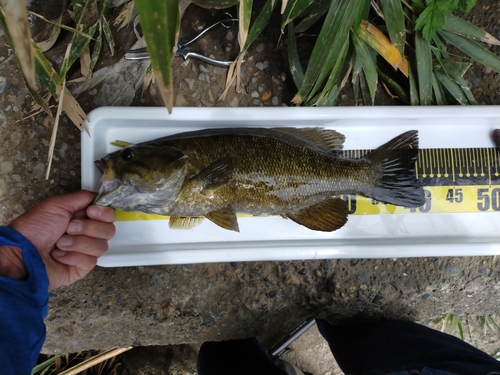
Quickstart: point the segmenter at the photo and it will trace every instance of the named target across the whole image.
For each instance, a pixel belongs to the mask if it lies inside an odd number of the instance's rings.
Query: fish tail
[[[372,198],[382,202],[407,207],[419,207],[425,203],[425,199],[424,192],[421,181],[416,178],[415,165],[418,155],[418,131],[408,131],[391,140],[365,157],[372,165],[373,187],[372,191],[368,195]]]

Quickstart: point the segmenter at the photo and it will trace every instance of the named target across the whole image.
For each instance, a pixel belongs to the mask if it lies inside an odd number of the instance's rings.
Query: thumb
[[[51,203],[71,213],[74,213],[78,211],[83,210],[89,206],[96,195],[96,193],[88,191],[82,190],[76,192],[54,197]]]

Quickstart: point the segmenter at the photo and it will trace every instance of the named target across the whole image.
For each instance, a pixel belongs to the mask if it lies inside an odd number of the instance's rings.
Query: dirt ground
[[[440,329],[442,324],[432,325],[432,319],[448,314],[461,316],[466,340],[492,354],[500,348],[499,329],[486,317],[494,318],[499,313],[500,265],[495,257],[445,258],[336,260],[230,263],[96,269],[86,279],[50,293],[50,316],[46,319],[48,334],[43,353],[72,352],[134,345],[139,347],[118,357],[120,374],[195,374],[197,350],[202,341],[257,336],[269,348],[310,315],[323,316],[335,323],[346,319],[377,318],[413,319]],[[46,157],[52,128],[51,120],[43,114],[28,118],[31,101],[2,31],[0,33],[0,223],[5,224],[45,197],[80,190],[80,133],[64,116],[59,130],[50,178],[45,180]],[[244,67],[242,94],[230,89],[227,99],[219,100],[226,77],[224,69],[189,59],[175,58],[173,67],[177,106],[288,106],[296,90],[288,72],[285,42],[277,30],[269,29],[250,47]],[[113,28],[117,43],[114,57],[105,47],[95,71],[120,63],[112,71],[104,71],[107,81],[85,86],[74,84],[70,87],[86,112],[104,105],[162,106],[158,91],[153,84],[142,94],[139,77],[148,63],[122,63],[122,55],[136,42],[132,27],[128,26],[119,33]],[[313,328],[286,355],[291,362],[314,374],[340,374],[326,345]],[[500,75],[475,63],[467,75],[478,104],[500,105]],[[236,30],[218,29],[192,47],[222,60],[236,57]],[[500,1],[481,0],[468,18],[499,39]],[[189,6],[182,21],[181,36],[189,37],[218,19],[220,12]],[[56,9],[48,2],[34,1],[33,9],[53,19],[57,18]],[[378,89],[377,105],[399,105]],[[351,91],[346,89],[337,105],[353,105]],[[65,49],[56,47],[47,54],[54,62],[63,55]],[[45,27],[41,20],[33,19],[33,33]],[[128,88],[116,91],[122,82],[131,82]],[[443,327],[446,332],[457,335],[456,328]],[[78,70],[73,70],[71,79],[78,77]],[[499,47],[490,49],[498,54]]]

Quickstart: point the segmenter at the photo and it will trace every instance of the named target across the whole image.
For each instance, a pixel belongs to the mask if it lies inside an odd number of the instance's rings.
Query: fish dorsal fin
[[[207,213],[205,217],[222,228],[239,232],[239,228],[235,211],[232,206],[227,206],[223,208],[215,211]]]
[[[339,198],[330,198],[326,200],[314,205],[304,208],[304,209],[283,215],[298,223],[310,229],[319,231],[330,232],[341,228],[347,221],[348,210],[347,203],[343,200]]]
[[[234,171],[232,158],[224,158],[217,161],[211,164],[196,175],[192,177],[192,181],[195,185],[195,189],[197,189],[200,193],[205,194],[231,181],[234,175]]]
[[[322,151],[339,153],[343,150],[343,146],[345,139],[344,135],[334,130],[319,128],[274,128],[274,129],[286,134],[294,136],[312,147],[324,150]]]
[[[185,217],[171,216],[169,222],[169,227],[172,229],[191,229],[195,227],[201,223],[203,221],[204,217]]]

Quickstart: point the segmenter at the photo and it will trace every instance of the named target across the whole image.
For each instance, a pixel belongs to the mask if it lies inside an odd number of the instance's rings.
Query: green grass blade
[[[409,76],[410,96],[410,103],[412,106],[415,105],[419,105],[420,103],[418,86],[417,81],[415,75],[415,70],[411,65],[409,68]]]
[[[59,96],[57,91],[59,86],[63,81],[54,69],[51,64],[46,57],[41,51],[38,47],[35,42],[32,42],[33,49],[35,61],[35,70],[37,75],[41,81],[44,86],[48,89],[51,94],[56,100]]]
[[[462,105],[468,105],[469,102],[463,91],[459,85],[443,72],[436,71],[435,73],[437,78],[450,94]]]
[[[443,30],[468,38],[491,44],[500,45],[500,41],[482,29],[472,24],[461,18],[454,16],[451,14],[445,14],[445,22],[443,28]]]
[[[453,78],[455,78],[456,82],[461,88],[470,104],[473,105],[477,105],[477,103],[466,81],[463,77],[459,76],[457,76]]]
[[[373,105],[371,99],[371,97],[369,89],[364,72],[363,70],[360,74],[360,87],[361,95],[363,102],[364,105],[367,106]]]
[[[282,20],[281,29],[284,30],[285,26],[296,18],[306,10],[315,0],[289,0],[285,9],[282,16]]]
[[[339,56],[338,54],[349,35],[350,29],[356,15],[359,5],[357,1],[342,0],[338,2],[333,1],[330,7],[314,48],[304,76],[304,82],[299,92],[292,101],[297,104],[303,101],[307,101],[317,93]],[[328,52],[325,58],[325,51],[329,51]]]
[[[269,0],[263,5],[262,9],[257,17],[252,24],[248,33],[248,36],[245,43],[244,47],[241,51],[245,51],[250,45],[261,33],[268,24],[273,11],[275,6],[276,6],[277,2],[276,0]]]
[[[390,40],[398,49],[401,55],[404,56],[404,46],[406,39],[405,16],[401,0],[381,0],[380,3],[385,16],[385,20]]]
[[[357,0],[356,2],[355,17],[352,25],[352,29],[353,31],[357,31],[363,18],[367,15],[369,8],[370,4],[370,0]]]
[[[474,41],[456,34],[446,31],[440,31],[439,34],[447,43],[452,45],[460,50],[469,56],[473,59],[495,71],[500,73],[500,58],[491,52]]]
[[[447,104],[445,95],[444,94],[442,87],[436,76],[434,72],[433,71],[432,79],[432,83],[433,91],[435,102],[438,105],[445,105]]]
[[[175,0],[163,1],[165,0],[134,0],[135,6],[138,14],[144,37],[157,83],[164,102],[169,112],[172,112],[174,95],[173,88],[173,83],[171,71],[171,62],[174,55],[173,49],[176,43],[179,29],[180,18],[179,1]],[[240,20],[240,22],[245,22],[245,20]]]
[[[295,32],[298,33],[304,32],[317,22],[328,10],[331,4],[331,0],[320,0],[313,3],[314,7],[300,22],[295,28]]]
[[[288,57],[291,75],[297,88],[301,88],[304,77],[302,66],[301,66],[297,48],[293,22],[290,22],[287,27],[288,29]]]
[[[52,357],[41,363],[37,365],[32,369],[31,374],[32,375],[34,375],[38,373],[38,372],[45,371],[61,356],[59,355]]]
[[[94,69],[100,54],[102,47],[102,36],[103,34],[102,29],[102,25],[101,23],[99,29],[100,27],[99,33],[97,37],[92,51],[91,60],[89,67],[91,73]]]
[[[377,87],[378,77],[376,69],[376,65],[374,57],[372,54],[370,49],[364,41],[355,34],[352,37],[352,38],[356,53],[361,63],[364,75],[368,89],[370,100],[371,105],[375,104],[374,103],[375,95]]]
[[[103,32],[110,51],[111,56],[115,55],[114,54],[115,43],[109,24],[105,17],[103,15],[102,19],[102,22]]]
[[[239,20],[238,25],[239,29],[238,34],[239,42],[240,46],[248,46],[247,41],[248,36],[249,32],[252,13],[253,0],[240,0],[239,7],[239,17],[238,15]],[[242,51],[247,49],[243,48]]]
[[[62,78],[66,75],[69,69],[80,56],[88,45],[90,41],[93,37],[99,25],[99,22],[97,22],[89,28],[86,32],[87,36],[77,35],[72,43],[71,49],[67,66],[62,66],[59,74]]]
[[[431,45],[432,51],[435,56],[439,59],[450,59],[450,57],[448,53],[447,54],[446,46],[445,42],[440,38],[438,34],[436,34],[433,38],[434,45]]]
[[[455,76],[462,77],[470,67],[473,64],[469,63],[465,63],[457,61],[445,59],[443,59],[439,61],[441,69],[446,72],[446,74],[450,76],[451,77]]]
[[[421,31],[416,31],[415,36],[415,43],[417,67],[417,74],[419,93],[420,101],[420,105],[431,105],[432,97],[432,62],[430,44],[423,37]]]
[[[382,81],[391,92],[393,96],[394,96],[402,102],[406,104],[410,104],[410,100],[407,92],[395,81],[394,80],[379,69],[377,67],[377,73],[380,78]]]

